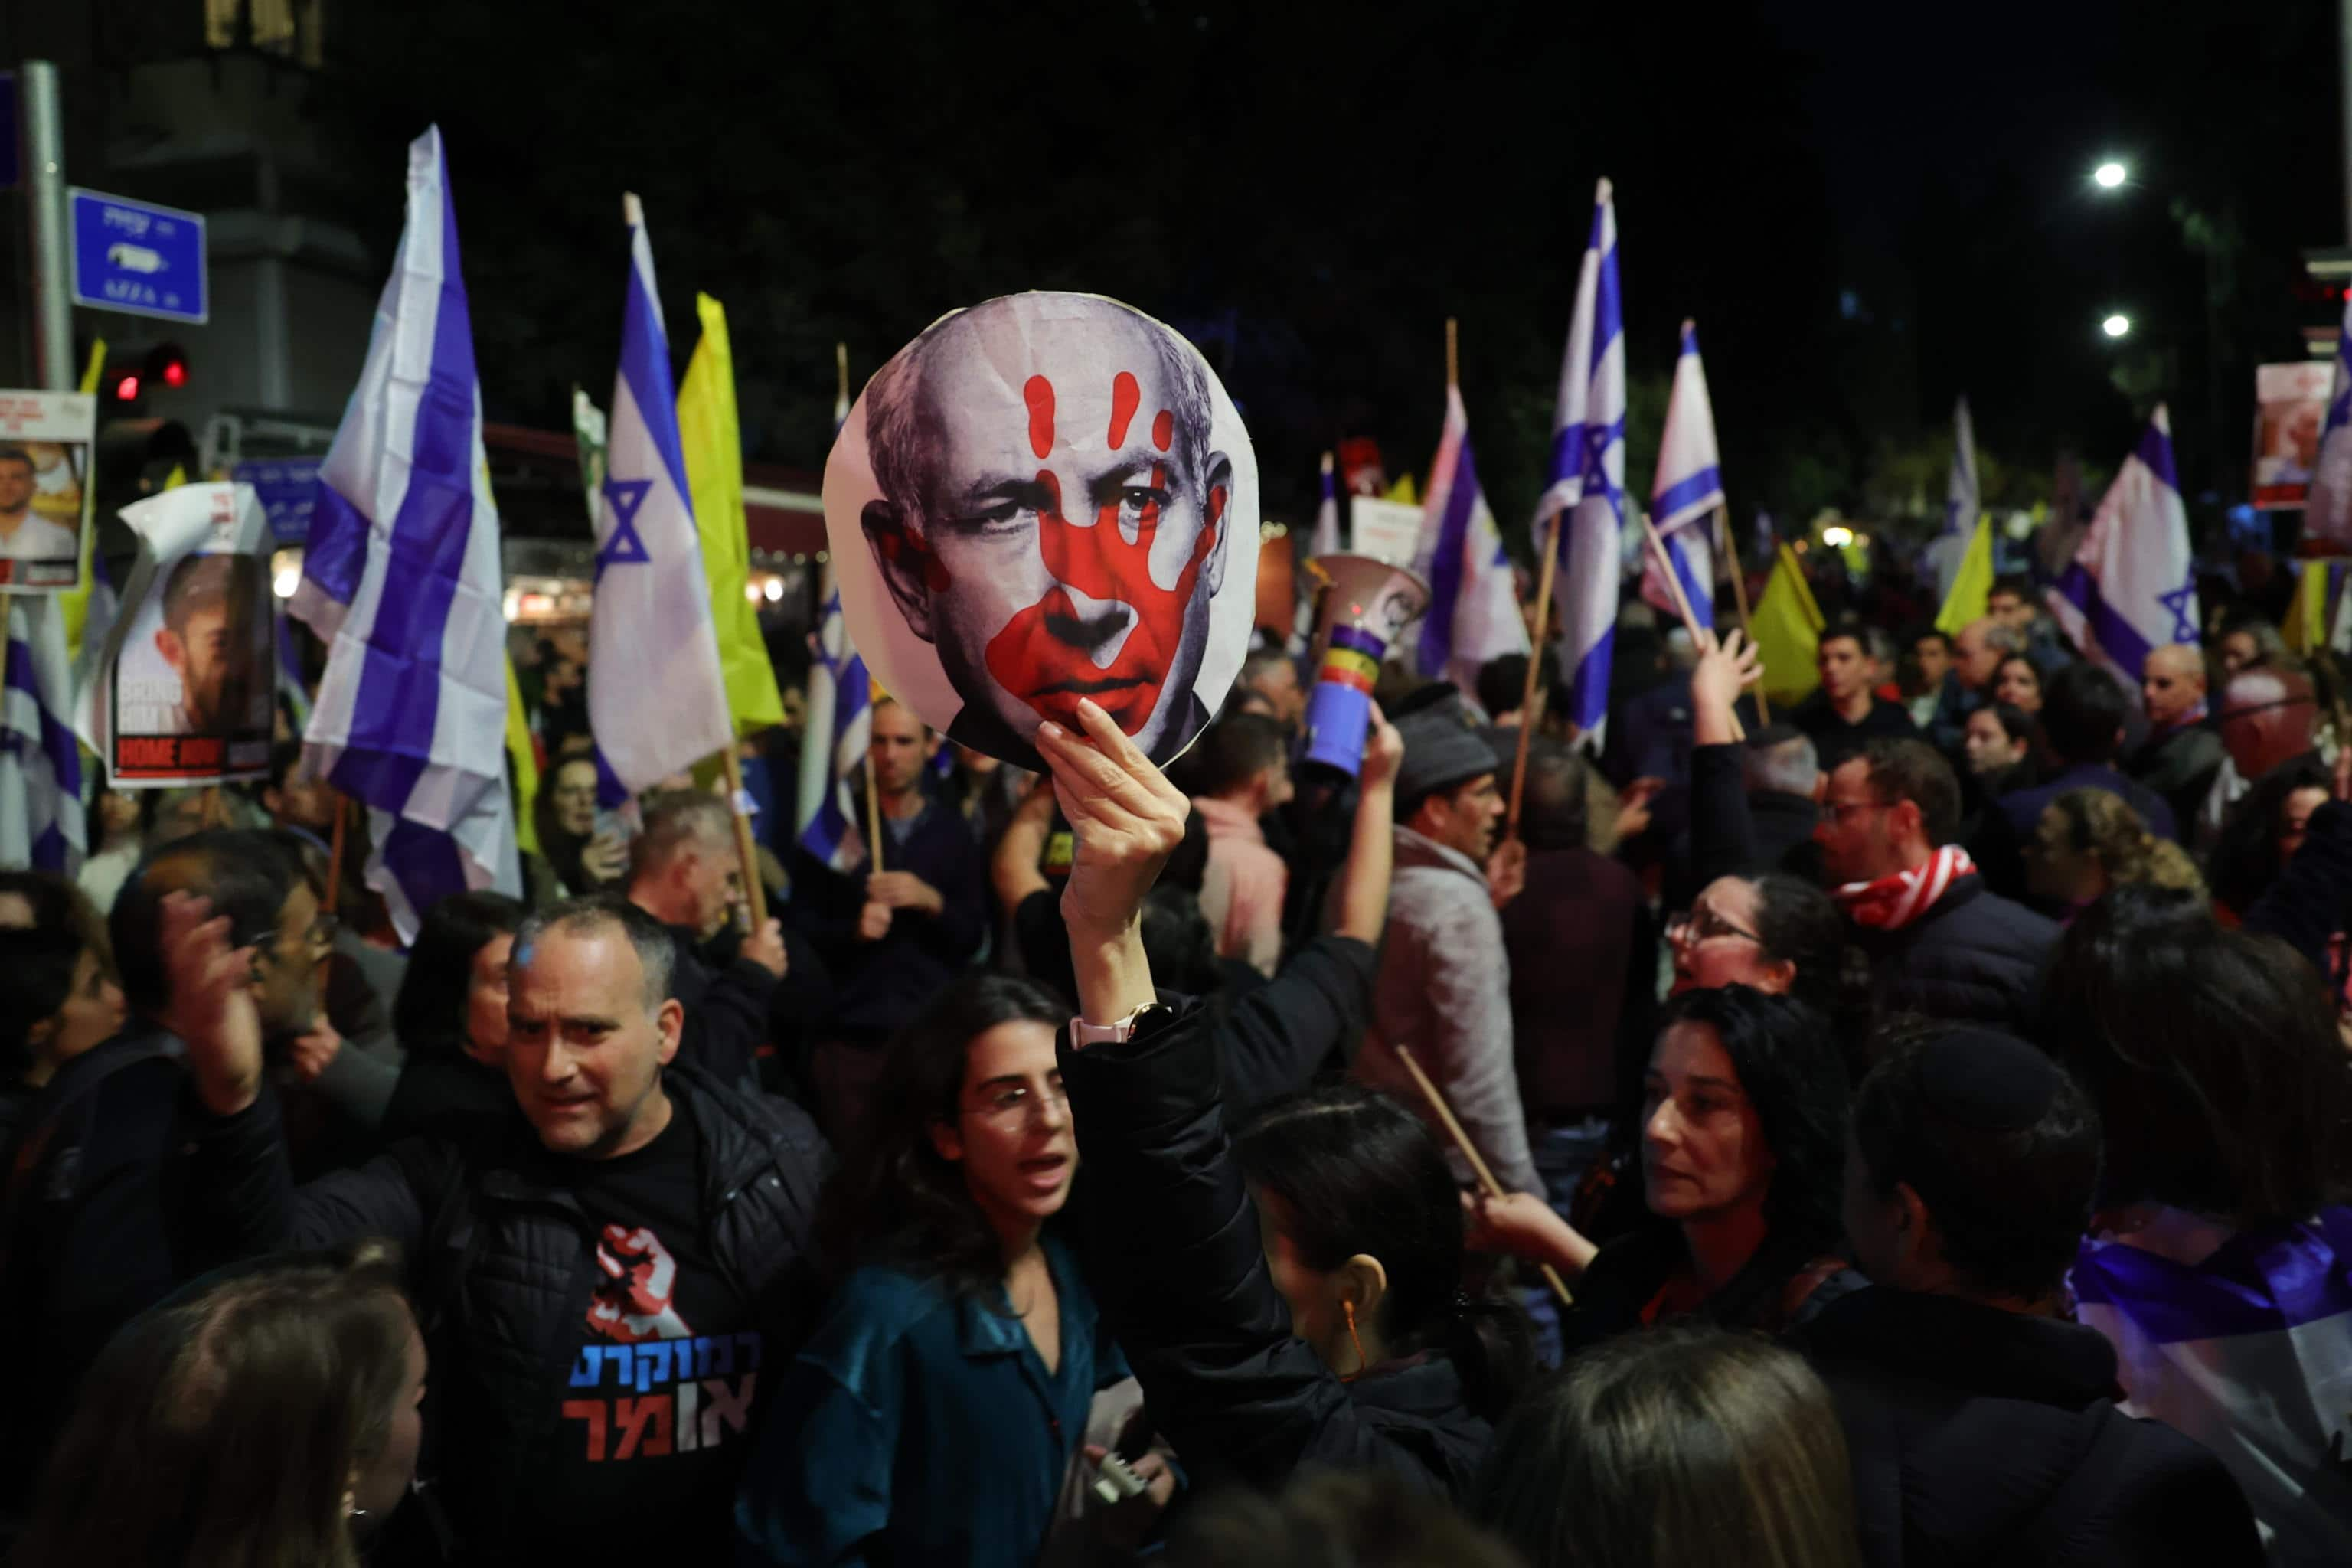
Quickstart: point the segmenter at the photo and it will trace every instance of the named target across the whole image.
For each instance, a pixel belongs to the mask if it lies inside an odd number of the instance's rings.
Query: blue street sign
[[[232,466],[232,479],[253,486],[277,542],[284,545],[307,543],[318,489],[320,455],[242,461]]]
[[[200,324],[207,319],[205,219],[200,215],[71,187],[69,194],[73,302],[77,305]]]

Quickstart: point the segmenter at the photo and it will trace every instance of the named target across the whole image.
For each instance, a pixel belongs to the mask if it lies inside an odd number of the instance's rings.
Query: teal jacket
[[[789,1564],[947,1564],[1025,1568],[1039,1556],[1068,1464],[1083,1439],[1093,1394],[1129,1375],[1066,1248],[1050,1236],[1044,1243],[1060,1305],[1062,1364],[1049,1375],[1000,1285],[981,1296],[952,1298],[939,1283],[894,1268],[869,1265],[851,1275],[779,1386],[743,1479],[735,1514],[746,1561]]]

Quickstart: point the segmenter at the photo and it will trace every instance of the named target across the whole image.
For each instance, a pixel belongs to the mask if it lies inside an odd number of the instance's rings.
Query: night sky
[[[2342,242],[2332,5],[2315,0],[2235,8],[2180,1],[1985,5],[1916,16],[1849,0],[1712,7],[1057,3],[631,8],[604,30],[577,5],[430,3],[345,21],[337,53],[365,65],[323,100],[321,133],[336,141],[351,217],[388,256],[399,219],[400,145],[431,118],[445,127],[489,416],[562,429],[572,384],[610,391],[625,265],[619,192],[643,195],[680,364],[698,287],[728,304],[751,456],[814,470],[830,437],[833,341],[846,341],[856,380],[945,310],[1020,288],[1076,288],[1118,296],[1190,332],[1245,410],[1273,516],[1309,511],[1318,453],[1343,434],[1376,437],[1392,470],[1424,468],[1443,409],[1443,319],[1461,319],[1464,388],[1486,489],[1507,533],[1521,534],[1538,489],[1570,297],[1599,174],[1616,181],[1633,403],[1628,488],[1645,492],[1679,321],[1699,323],[1735,513],[1888,515],[1939,500],[1952,398],[1970,396],[1992,502],[2042,498],[2062,447],[2107,469],[2152,402],[2169,397],[2189,488],[2242,490],[2253,363],[2302,356],[2296,328],[2333,309],[2297,296],[2301,247]],[[2174,207],[2216,226],[2221,436],[2214,433],[2205,262]],[[2103,196],[2085,177],[2110,153],[2132,162],[2135,185]],[[2120,350],[2095,330],[2111,308],[2142,324]]]

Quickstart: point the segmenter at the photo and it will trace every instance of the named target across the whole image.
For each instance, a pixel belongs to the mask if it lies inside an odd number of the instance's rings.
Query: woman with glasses
[[[1096,1392],[1129,1376],[1068,1249],[1050,1227],[1069,1197],[1078,1151],[1055,1048],[1069,1009],[1039,986],[1019,978],[974,974],[945,993],[891,1044],[864,1139],[829,1190],[823,1219],[829,1254],[847,1277],[782,1384],[744,1479],[737,1523],[753,1555],[771,1562],[1020,1564],[1036,1562],[1058,1515],[1066,1475],[1083,1447]],[[1167,1500],[1174,1479],[1162,1456],[1144,1453],[1131,1466],[1150,1489],[1127,1510],[1147,1514]]]

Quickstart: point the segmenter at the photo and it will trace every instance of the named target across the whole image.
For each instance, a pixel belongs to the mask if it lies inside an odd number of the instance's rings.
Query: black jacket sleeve
[[[1696,746],[1691,752],[1690,817],[1689,832],[1692,887],[1695,892],[1723,875],[1751,874],[1759,869],[1759,856],[1745,788],[1740,746],[1729,742]]]
[[[2352,804],[2330,800],[2315,810],[2308,820],[2305,842],[2246,913],[2244,929],[2279,937],[2300,952],[2323,976],[2334,982],[2328,949],[2334,938],[2347,928],[2347,900],[2352,900]]]
[[[221,1118],[192,1107],[184,1118],[188,1142],[187,1255],[211,1263],[286,1247],[322,1247],[365,1237],[393,1240],[412,1257],[419,1250],[436,1205],[431,1194],[451,1177],[457,1155],[449,1144],[419,1140],[404,1142],[357,1169],[335,1172],[298,1189],[293,1182],[274,1091],[266,1087],[254,1105],[235,1117]]]
[[[1277,1095],[1304,1087],[1336,1052],[1350,1058],[1367,1028],[1376,956],[1374,948],[1352,938],[1333,934],[1318,937],[1292,955],[1273,979],[1240,994],[1217,1026],[1225,1103],[1237,1114]]]
[[[1077,1226],[1088,1278],[1145,1393],[1152,1420],[1187,1467],[1267,1489],[1280,1484],[1304,1461],[1423,1476],[1423,1466],[1360,1416],[1344,1387],[1310,1347],[1292,1335],[1287,1307],[1270,1278],[1255,1209],[1224,1130],[1215,1049],[1201,1011],[1195,1006],[1125,1043],[1060,1051],[1087,1177],[1080,1185]]]

